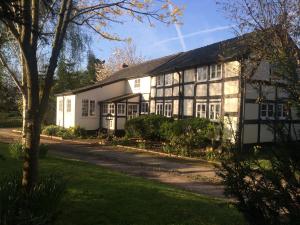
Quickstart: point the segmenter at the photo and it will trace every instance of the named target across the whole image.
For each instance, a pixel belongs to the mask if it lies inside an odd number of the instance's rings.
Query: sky
[[[112,25],[111,30],[123,38],[131,38],[137,48],[137,52],[149,59],[157,58],[179,52],[186,51],[197,48],[233,37],[234,35],[232,22],[227,19],[224,14],[215,3],[215,0],[175,0],[174,3],[180,6],[185,6],[185,10],[183,11],[183,15],[180,19],[182,25],[176,27],[176,25],[168,25],[156,22],[154,27],[150,27],[147,23],[140,23],[132,21],[128,21],[122,25]],[[97,58],[106,59],[111,55],[114,47],[121,47],[125,43],[114,41],[110,41],[102,39],[97,36],[94,36],[91,47]]]

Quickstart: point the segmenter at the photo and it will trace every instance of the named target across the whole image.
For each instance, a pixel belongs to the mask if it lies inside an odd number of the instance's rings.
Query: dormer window
[[[135,79],[134,82],[134,88],[140,88],[140,79]]]

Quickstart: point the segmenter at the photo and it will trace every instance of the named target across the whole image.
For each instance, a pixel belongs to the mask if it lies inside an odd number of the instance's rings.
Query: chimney
[[[122,64],[122,68],[126,68],[129,67],[128,64],[124,63]]]

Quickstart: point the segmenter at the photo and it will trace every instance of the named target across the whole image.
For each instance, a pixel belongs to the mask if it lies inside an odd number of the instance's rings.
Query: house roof
[[[221,61],[224,61],[238,57],[245,53],[246,47],[245,49],[244,42],[245,38],[244,36],[238,37],[226,40],[212,44],[199,48],[185,52],[184,52],[177,57],[151,71],[151,74],[155,75],[162,74],[179,70],[190,68],[197,66],[205,65]]]
[[[127,94],[115,97],[101,101],[99,102],[116,102],[121,101],[127,99],[128,99],[142,95],[139,93],[132,94],[131,92],[131,94]]]
[[[124,68],[114,73],[108,77],[101,81],[91,85],[76,89],[67,91],[62,93],[56,94],[56,96],[71,95],[83,92],[90,90],[110,84],[115,82],[127,79],[134,78],[144,77],[145,76],[150,75],[150,72],[161,65],[175,58],[182,53],[176,53],[178,54],[174,54],[167,56],[151,60],[135,65]]]

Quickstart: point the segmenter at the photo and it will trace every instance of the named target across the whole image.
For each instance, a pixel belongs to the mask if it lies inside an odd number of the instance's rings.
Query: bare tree
[[[40,141],[41,122],[45,114],[49,100],[50,91],[53,85],[54,72],[57,66],[57,61],[65,39],[68,28],[72,25],[80,26],[82,29],[91,30],[104,38],[112,40],[120,40],[121,38],[116,35],[109,34],[109,27],[116,23],[123,24],[125,18],[132,17],[141,22],[146,21],[151,24],[154,19],[166,23],[176,22],[180,11],[176,5],[174,11],[170,13],[167,8],[168,4],[172,4],[169,0],[159,1],[123,0],[116,0],[112,1],[106,0],[34,0],[8,0],[6,1],[0,1],[0,20],[3,27],[9,38],[8,44],[16,46],[17,52],[15,59],[20,65],[20,77],[12,64],[8,62],[5,52],[1,51],[0,57],[2,65],[4,65],[21,92],[23,97],[24,125],[24,145],[25,157],[23,167],[23,175],[22,184],[28,190],[32,189],[38,178],[38,149]],[[40,57],[43,56],[46,67],[42,80],[39,70]],[[43,81],[43,85],[39,84]]]
[[[97,66],[97,80],[99,81],[107,77],[113,73],[123,68],[123,66],[131,66],[144,62],[147,58],[137,51],[137,47],[134,43],[130,41],[125,43],[124,47],[117,47],[112,50],[112,54],[104,64],[103,61],[99,61],[99,63]]]

